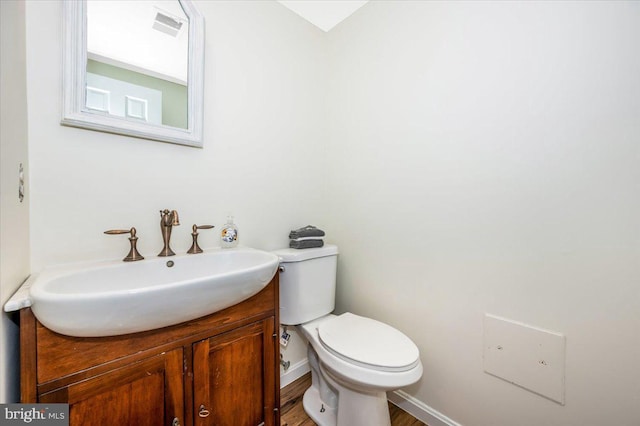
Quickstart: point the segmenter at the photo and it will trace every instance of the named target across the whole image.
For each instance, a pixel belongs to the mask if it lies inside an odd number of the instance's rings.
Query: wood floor
[[[314,426],[315,424],[306,414],[303,409],[302,400],[303,395],[306,390],[311,384],[311,374],[309,373],[288,385],[281,390],[281,426]],[[392,426],[426,426],[424,423],[416,419],[393,404],[389,403],[389,407]]]

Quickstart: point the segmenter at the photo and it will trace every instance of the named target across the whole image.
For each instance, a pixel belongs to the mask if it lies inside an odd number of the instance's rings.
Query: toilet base
[[[391,426],[386,393],[382,392],[365,393],[355,392],[339,385],[329,378],[324,376],[340,389],[338,395],[340,403],[335,407],[328,406],[321,398],[317,385],[312,384],[305,392],[303,398],[303,407],[307,415],[319,426]],[[341,402],[343,409],[337,410]]]
[[[303,407],[308,416],[319,426],[336,426],[337,422],[337,412],[336,408],[332,408],[325,405],[321,399],[317,388],[312,386],[304,392],[303,401]]]
[[[303,399],[303,407],[308,416],[319,426],[391,426],[387,401],[386,392],[382,391],[354,388],[344,381],[332,375],[321,363],[316,352],[311,344],[308,347],[308,358],[312,375],[312,385],[305,393]]]
[[[362,389],[356,390],[340,379],[332,374],[320,365],[320,370],[325,381],[331,385],[336,390],[338,395],[337,426],[391,426],[387,397],[386,392],[382,391],[365,391]]]

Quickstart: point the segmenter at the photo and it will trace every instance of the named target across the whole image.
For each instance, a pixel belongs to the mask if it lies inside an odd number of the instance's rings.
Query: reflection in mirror
[[[64,90],[64,107],[62,124],[193,146],[202,146],[202,103],[204,36],[204,21],[190,0],[83,0],[65,2]]]
[[[87,56],[86,81],[87,85],[86,108],[130,119],[187,129],[188,20],[178,0],[117,1],[87,0]]]

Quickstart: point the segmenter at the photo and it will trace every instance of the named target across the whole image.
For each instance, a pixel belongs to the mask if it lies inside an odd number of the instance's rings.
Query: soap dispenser
[[[238,246],[238,230],[236,226],[233,221],[233,216],[228,216],[227,223],[223,225],[221,232],[221,248],[230,248]]]

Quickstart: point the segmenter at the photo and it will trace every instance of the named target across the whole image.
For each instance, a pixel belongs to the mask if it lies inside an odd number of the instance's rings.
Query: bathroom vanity
[[[73,337],[56,333],[43,326],[28,307],[20,310],[21,374],[21,399],[23,403],[70,403],[70,425],[134,424],[139,426],[150,425],[192,425],[267,426],[280,425],[278,317],[279,284],[277,273],[263,290],[249,299],[210,315],[164,328],[119,336],[97,337]]]

